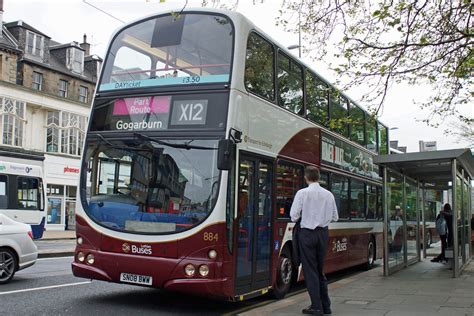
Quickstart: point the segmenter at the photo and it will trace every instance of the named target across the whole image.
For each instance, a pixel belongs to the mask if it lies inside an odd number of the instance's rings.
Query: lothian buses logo
[[[139,245],[141,246],[131,245],[127,243],[122,244],[122,248],[123,252],[127,253],[131,252],[133,254],[140,254],[151,255],[152,253],[152,249],[151,245],[145,244]]]
[[[345,251],[347,251],[347,238],[343,237],[342,240],[334,240],[333,243],[332,251],[335,253]]]
[[[131,249],[130,244],[126,243],[125,242],[122,246],[122,248],[123,252],[127,253],[130,252]]]

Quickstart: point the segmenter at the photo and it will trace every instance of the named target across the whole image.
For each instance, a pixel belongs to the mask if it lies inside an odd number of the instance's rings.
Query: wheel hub
[[[287,258],[282,258],[280,268],[281,274],[281,278],[284,284],[289,284],[291,280],[292,272],[292,266],[291,261]]]

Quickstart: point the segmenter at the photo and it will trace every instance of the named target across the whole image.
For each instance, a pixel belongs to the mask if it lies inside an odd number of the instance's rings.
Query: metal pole
[[[425,209],[425,194],[424,183],[422,183],[421,188],[421,209],[422,223],[423,231],[422,229],[423,245],[423,258],[426,258],[427,254],[426,255],[426,250],[428,246],[429,242],[429,240],[427,240],[428,234],[426,234],[426,228]]]
[[[301,58],[301,43],[302,45],[301,40],[301,13],[303,2],[302,0],[299,11],[299,21],[298,25],[299,29],[299,39],[298,46],[299,54],[299,58]]]
[[[453,271],[453,278],[459,277],[459,270],[458,247],[458,236],[457,213],[457,208],[456,191],[457,187],[456,183],[457,179],[457,166],[456,159],[453,159],[452,164],[452,222],[453,244],[452,243],[453,251],[453,261],[452,265]]]
[[[418,261],[420,262],[421,261],[421,257],[420,238],[420,223],[421,219],[419,203],[420,184],[417,179],[416,201],[415,205],[416,209],[416,235],[417,251]],[[422,231],[422,238],[424,238],[424,234]],[[424,231],[424,226],[423,229]]]
[[[407,241],[408,237],[407,226],[407,216],[406,189],[406,177],[407,176],[403,175],[403,179],[402,186],[403,184],[402,191],[402,206],[403,214],[402,218],[403,224],[403,244],[404,252],[403,250],[404,262],[404,266],[407,267],[408,265],[408,256],[407,247],[408,243]]]
[[[387,176],[387,168],[383,166],[383,177],[382,198],[383,210],[384,218],[383,216],[384,224],[383,232],[384,248],[384,254],[383,258],[384,266],[384,276],[388,276],[389,274],[389,264],[388,229],[388,203]]]

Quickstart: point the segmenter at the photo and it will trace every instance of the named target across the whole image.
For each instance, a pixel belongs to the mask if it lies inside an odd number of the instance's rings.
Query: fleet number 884
[[[203,235],[203,240],[206,241],[213,241],[217,242],[218,240],[218,233],[206,232]]]

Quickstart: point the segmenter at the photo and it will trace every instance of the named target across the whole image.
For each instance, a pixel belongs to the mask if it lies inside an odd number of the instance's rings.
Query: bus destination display
[[[217,94],[213,95],[206,95],[206,99],[201,95],[157,96],[133,97],[108,100],[102,103],[97,102],[96,107],[93,112],[91,126],[91,131],[152,131],[189,128],[224,129],[227,116],[226,103],[228,99],[228,94]]]

